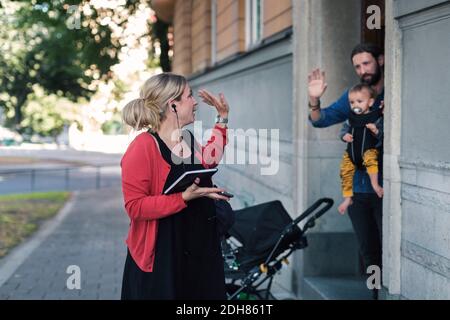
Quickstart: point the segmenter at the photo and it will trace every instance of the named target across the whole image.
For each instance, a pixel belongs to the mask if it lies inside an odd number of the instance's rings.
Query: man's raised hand
[[[308,76],[308,91],[310,99],[310,103],[316,105],[321,96],[323,95],[326,90],[327,86],[327,84],[325,80],[325,72],[320,70],[321,69],[314,69]]]

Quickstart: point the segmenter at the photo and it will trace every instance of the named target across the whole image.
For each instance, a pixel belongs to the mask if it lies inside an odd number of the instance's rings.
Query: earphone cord
[[[183,144],[182,146],[183,137],[182,132],[180,126],[178,115],[177,111],[175,111],[177,122],[178,129],[180,134],[179,140],[179,144],[181,148],[180,153],[181,160],[183,168],[183,172],[186,172],[185,167],[183,153]]]

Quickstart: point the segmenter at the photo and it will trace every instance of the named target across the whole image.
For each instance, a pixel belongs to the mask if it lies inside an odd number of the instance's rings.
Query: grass
[[[6,255],[12,248],[20,243],[38,229],[42,222],[53,216],[59,211],[70,196],[69,192],[45,192],[43,193],[17,194],[15,195],[4,195],[0,196],[0,258]]]

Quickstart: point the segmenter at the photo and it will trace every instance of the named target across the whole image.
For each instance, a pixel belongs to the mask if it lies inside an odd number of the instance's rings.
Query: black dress
[[[217,300],[226,298],[223,262],[216,222],[214,200],[204,197],[187,202],[187,207],[181,211],[168,217],[159,220],[158,225],[153,272],[144,272],[136,264],[128,251],[124,269],[121,298],[125,300],[132,299],[142,299],[161,300],[165,299],[188,300],[208,299]],[[191,157],[189,163],[181,163],[181,159],[172,154],[170,150],[160,137],[155,133],[163,159],[172,166],[163,189],[172,184],[185,170],[203,169],[203,165],[194,163],[194,147],[191,147]],[[209,181],[203,186],[211,186],[213,182]],[[173,157],[177,160],[174,165]]]

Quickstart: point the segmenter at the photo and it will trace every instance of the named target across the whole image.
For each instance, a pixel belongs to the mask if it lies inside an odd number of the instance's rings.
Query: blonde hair
[[[122,111],[122,117],[124,122],[136,130],[140,130],[144,128],[148,128],[156,132],[160,127],[161,122],[165,119],[169,101],[174,100],[179,101],[187,84],[187,80],[183,76],[172,73],[161,73],[150,78],[145,82],[140,92],[140,98],[132,100],[126,105]]]

